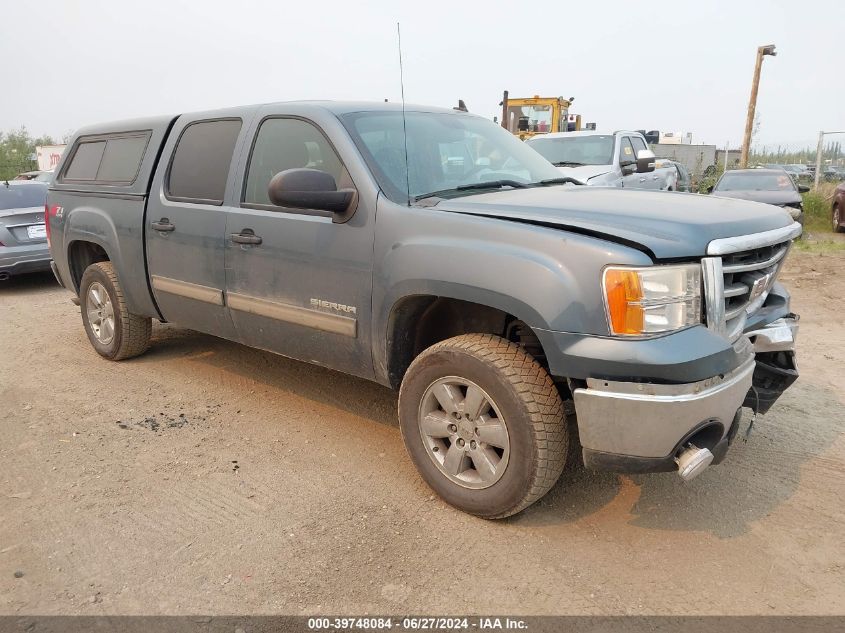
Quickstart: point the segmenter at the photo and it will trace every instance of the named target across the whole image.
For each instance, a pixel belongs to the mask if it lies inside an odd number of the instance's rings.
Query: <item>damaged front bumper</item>
[[[745,333],[753,346],[756,364],[751,388],[746,396],[743,406],[750,408],[760,415],[766,413],[788,387],[798,379],[795,348],[795,343],[798,331],[798,315],[790,314],[758,329]]]
[[[712,464],[721,462],[738,430],[742,407],[749,407],[757,413],[765,413],[798,376],[795,360],[795,342],[798,328],[796,315],[789,314],[742,336],[734,345],[736,353],[745,359],[738,367],[729,373],[693,383],[665,384],[588,379],[585,387],[573,390],[584,462],[587,467],[597,470],[633,473],[678,471],[678,457],[691,446],[696,450],[705,449],[712,454]]]

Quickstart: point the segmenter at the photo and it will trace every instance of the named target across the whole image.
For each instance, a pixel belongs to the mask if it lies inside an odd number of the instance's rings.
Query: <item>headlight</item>
[[[603,286],[606,309],[611,335],[639,336],[670,331],[701,323],[701,269],[698,264],[673,266],[657,266],[641,268],[609,267],[604,270]]]

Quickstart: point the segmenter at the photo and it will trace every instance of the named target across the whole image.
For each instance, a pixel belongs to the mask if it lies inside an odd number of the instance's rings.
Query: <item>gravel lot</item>
[[[77,309],[49,275],[32,276],[0,284],[0,468],[0,614],[492,613],[535,614],[845,614],[845,511],[841,500],[845,482],[845,382],[845,253],[816,254],[793,252],[785,277],[794,294],[794,309],[802,315],[799,345],[801,379],[766,417],[759,419],[748,443],[736,442],[726,462],[687,485],[674,475],[616,476],[569,467],[555,489],[538,504],[508,521],[488,522],[459,513],[432,496],[406,457],[396,421],[396,394],[377,385],[169,325],[155,325],[153,349],[142,358],[115,364],[100,359],[87,342]]]

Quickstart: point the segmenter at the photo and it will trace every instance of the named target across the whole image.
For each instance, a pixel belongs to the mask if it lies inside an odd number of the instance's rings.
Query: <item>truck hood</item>
[[[634,246],[657,259],[679,259],[705,256],[708,243],[715,239],[751,234],[786,227],[794,221],[783,209],[766,204],[694,194],[629,190],[568,185],[497,191],[441,201],[434,207],[440,210],[560,228]]]
[[[566,176],[572,177],[581,182],[586,184],[589,179],[608,173],[612,170],[612,165],[584,165],[582,166],[557,166],[556,169]]]

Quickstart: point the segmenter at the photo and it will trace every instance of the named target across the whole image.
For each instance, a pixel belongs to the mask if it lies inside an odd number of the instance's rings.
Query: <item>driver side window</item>
[[[268,193],[269,181],[279,172],[290,169],[301,168],[317,169],[328,173],[333,176],[339,189],[352,185],[345,168],[331,145],[319,129],[307,121],[291,118],[269,118],[262,123],[257,134],[250,158],[244,191],[243,202],[247,204],[271,205]]]
[[[630,164],[636,161],[636,155],[635,153],[629,137],[622,137],[620,140],[619,163],[622,166]]]

